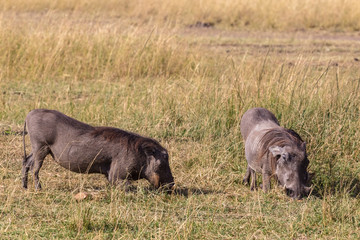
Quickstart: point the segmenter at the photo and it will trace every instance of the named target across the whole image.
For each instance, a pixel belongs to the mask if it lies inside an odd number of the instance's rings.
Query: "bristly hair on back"
[[[138,151],[142,149],[153,147],[151,148],[157,148],[161,147],[162,148],[159,142],[151,138],[141,136],[141,135],[116,128],[108,127],[97,127],[90,133],[95,137],[100,137],[100,136],[106,141],[119,141],[120,144],[127,146],[127,150]]]
[[[260,146],[260,150],[258,154],[258,160],[260,161],[261,157],[262,159],[264,155],[267,155],[267,157],[270,157],[272,174],[273,173],[274,175],[276,168],[276,158],[270,154],[269,153],[269,147],[275,145],[281,147],[294,144],[300,147],[303,142],[303,141],[299,135],[293,130],[284,128],[280,128],[272,129],[266,132],[259,142]]]

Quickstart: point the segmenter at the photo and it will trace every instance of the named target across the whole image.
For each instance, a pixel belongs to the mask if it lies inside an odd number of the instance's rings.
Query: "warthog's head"
[[[162,187],[168,190],[172,189],[174,183],[174,179],[171,172],[169,164],[169,156],[167,150],[158,144],[154,145],[155,144],[143,144],[143,150],[146,156],[146,161],[145,172],[145,177],[153,186],[157,188]]]
[[[306,145],[304,141],[300,146],[285,146],[281,147],[277,146],[272,146],[268,148],[276,160],[276,168],[275,172],[279,182],[286,190],[287,194],[291,197],[295,199],[299,199],[310,192],[310,188],[304,185],[308,182],[308,174],[307,169],[309,162],[306,152]]]

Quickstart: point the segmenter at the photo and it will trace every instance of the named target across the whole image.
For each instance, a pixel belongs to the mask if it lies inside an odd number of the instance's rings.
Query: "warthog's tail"
[[[23,147],[24,153],[22,171],[22,178],[23,188],[27,189],[28,181],[28,172],[30,168],[32,168],[34,162],[32,156],[33,155],[31,152],[29,156],[26,155],[26,151],[25,136],[27,134],[26,129],[26,120],[24,124],[23,135]],[[29,161],[30,159],[30,163]]]
[[[26,147],[25,142],[26,128],[26,120],[24,124],[23,135],[23,144],[24,156],[23,161],[25,164],[26,160]]]

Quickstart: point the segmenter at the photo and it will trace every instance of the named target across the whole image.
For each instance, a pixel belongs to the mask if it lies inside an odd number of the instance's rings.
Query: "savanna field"
[[[308,1],[222,0],[134,1],[68,0],[2,0],[0,4],[0,239],[360,239],[360,2],[353,0]],[[124,129],[157,139],[169,151],[171,168],[176,182],[176,190],[173,194],[151,189],[146,179],[134,182],[132,191],[126,192],[118,187],[111,186],[103,175],[85,175],[73,173],[59,166],[48,155],[40,172],[42,191],[35,191],[32,173],[29,179],[29,190],[22,190],[21,171],[23,154],[22,135],[24,120],[28,112],[36,108],[55,109],[81,121],[97,126],[111,126]],[[300,200],[294,200],[286,196],[282,188],[274,187],[266,194],[260,189],[253,191],[241,183],[247,166],[244,154],[244,146],[239,126],[242,113],[253,107],[265,107],[275,114],[282,126],[296,130],[306,142],[309,161],[309,172],[313,175],[311,195]],[[74,198],[80,192],[88,193],[88,197],[80,202]],[[27,152],[32,151],[28,135],[26,141]]]

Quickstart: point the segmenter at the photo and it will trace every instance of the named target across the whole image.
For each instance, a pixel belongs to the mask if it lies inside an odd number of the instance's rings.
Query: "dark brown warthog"
[[[306,144],[296,132],[292,130],[280,127],[277,119],[271,112],[263,108],[254,108],[247,111],[242,117],[240,126],[242,135],[245,142],[245,154],[248,165],[246,174],[244,178],[244,183],[249,183],[251,174],[251,189],[256,188],[256,172],[262,173],[263,185],[263,189],[266,193],[270,188],[270,177],[273,176],[277,178],[280,185],[284,186],[288,195],[294,198],[298,199],[309,192],[310,188],[305,186],[308,176],[307,169],[309,162],[306,152]]]
[[[167,150],[160,145],[156,140],[115,128],[107,127],[94,127],[71,118],[57,111],[42,109],[37,109],[30,112],[26,118],[24,128],[24,134],[27,127],[30,138],[32,149],[32,153],[26,157],[25,146],[25,133],[24,136],[24,158],[22,171],[23,177],[23,187],[27,189],[28,176],[28,172],[31,167],[34,172],[35,189],[40,189],[39,172],[45,158],[49,153],[59,165],[74,172],[83,173],[99,173],[104,174],[111,183],[116,184],[123,183],[128,184],[128,180],[135,180],[145,178],[155,187],[165,186],[169,189],[172,187],[174,180],[169,166]]]

